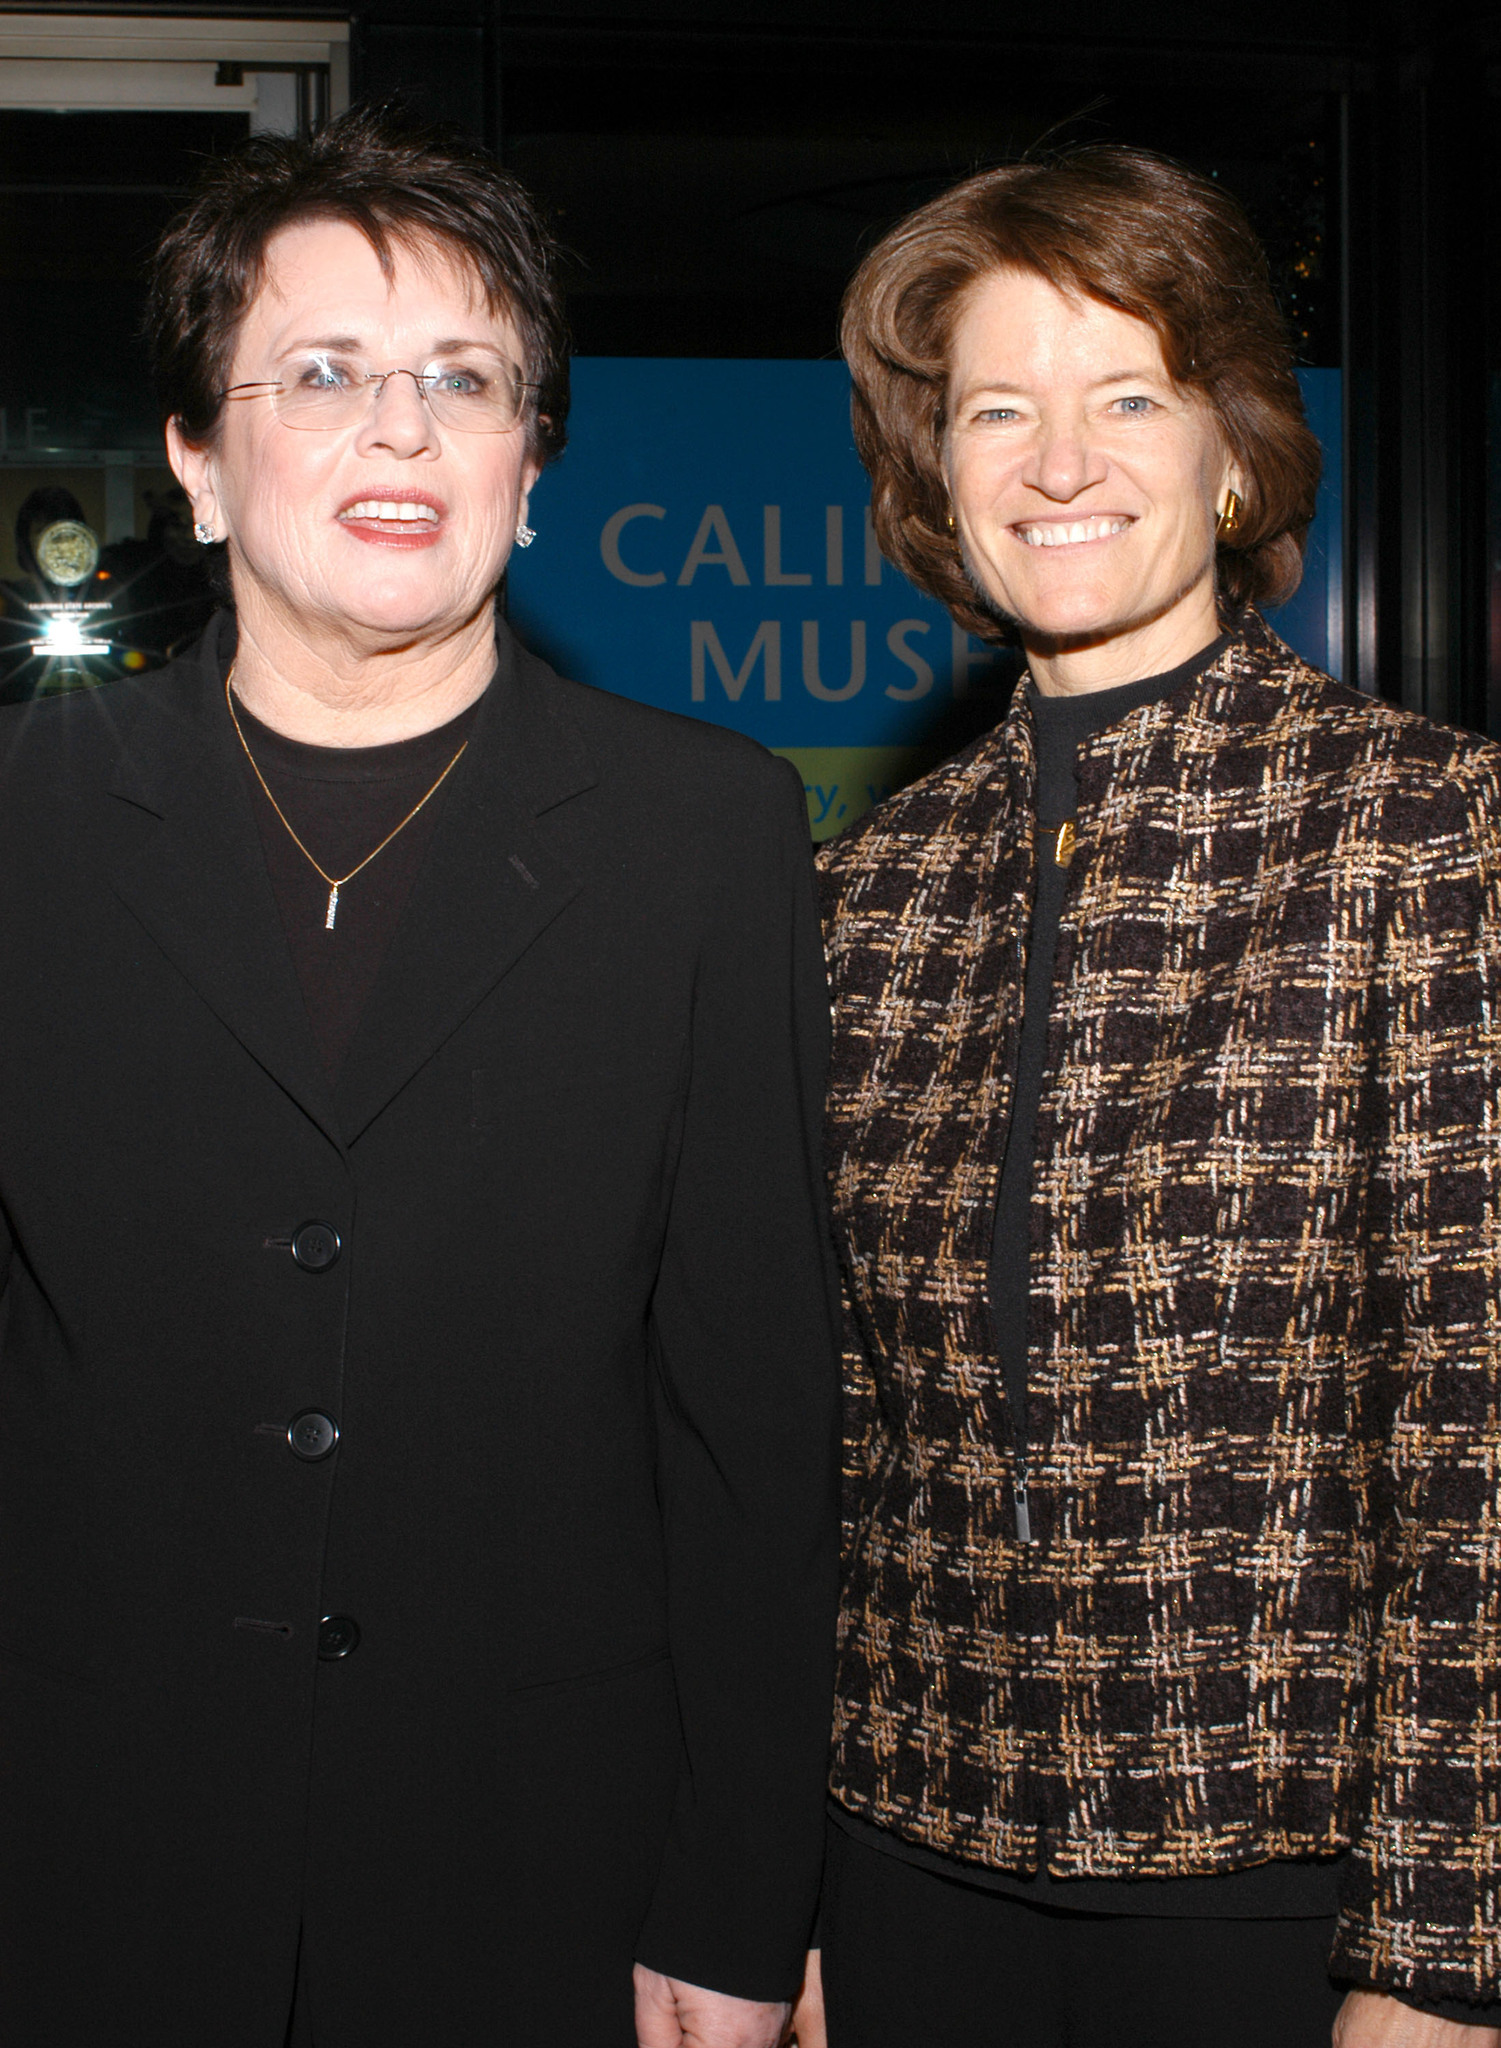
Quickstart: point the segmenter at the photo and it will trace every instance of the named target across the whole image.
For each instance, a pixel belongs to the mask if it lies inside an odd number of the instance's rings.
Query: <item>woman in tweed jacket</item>
[[[1105,147],[975,177],[905,221],[867,258],[846,306],[856,425],[883,547],[970,631],[1019,634],[1030,671],[1001,727],[858,824],[823,857],[836,1031],[830,1137],[835,1216],[848,1290],[845,1592],[822,1956],[831,2048],[1131,2047],[1473,2047],[1501,2039],[1501,920],[1500,751],[1348,690],[1296,659],[1254,609],[1295,586],[1319,468],[1258,245],[1227,194],[1155,157]],[[816,1958],[798,2039],[821,2038]]]

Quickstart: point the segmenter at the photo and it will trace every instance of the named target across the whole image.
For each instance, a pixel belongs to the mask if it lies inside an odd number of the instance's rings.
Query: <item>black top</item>
[[[1168,696],[1203,672],[1229,643],[1227,634],[1171,672],[1091,693],[1057,697],[1043,696],[1030,681],[1026,685],[1036,739],[1038,860],[1014,1098],[995,1216],[990,1277],[991,1312],[1014,1425],[1024,1417],[1028,1338],[1029,1230],[1035,1124],[1041,1095],[1059,922],[1070,872],[1053,855],[1058,828],[1076,813],[1076,753],[1081,742],[1143,706]]]
[[[287,822],[278,817],[247,760],[245,766],[272,885],[322,1063],[331,1080],[336,1078],[432,837],[449,783],[445,783],[367,866],[340,889],[333,924],[328,923],[330,885],[293,841],[287,823],[329,876],[348,875],[421,801],[469,737],[479,700],[446,725],[403,741],[364,748],[323,747],[289,739],[258,720],[236,701],[236,712],[244,740]]]

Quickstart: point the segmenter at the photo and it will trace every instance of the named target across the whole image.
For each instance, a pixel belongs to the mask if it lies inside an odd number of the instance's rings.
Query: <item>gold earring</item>
[[[1243,509],[1243,500],[1234,489],[1228,489],[1224,506],[1218,514],[1215,530],[1216,539],[1222,539],[1236,531],[1240,522],[1240,516]]]
[[[946,521],[947,530],[952,534],[956,531],[956,523],[952,510],[947,514]]]

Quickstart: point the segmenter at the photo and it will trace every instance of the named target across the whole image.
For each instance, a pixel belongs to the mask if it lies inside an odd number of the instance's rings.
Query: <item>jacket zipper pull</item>
[[[1027,1475],[1024,1468],[1018,1472],[1013,1484],[1013,1497],[1017,1539],[1023,1546],[1033,1543],[1029,1509]]]

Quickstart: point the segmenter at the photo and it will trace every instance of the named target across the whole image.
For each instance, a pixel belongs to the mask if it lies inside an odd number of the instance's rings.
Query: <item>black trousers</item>
[[[1175,1919],[1091,1914],[1045,1908],[930,1873],[853,1840],[831,1825],[822,1914],[822,1961],[829,2048],[1330,2048],[1332,2023],[1342,1995],[1325,1974],[1334,1920]]]

